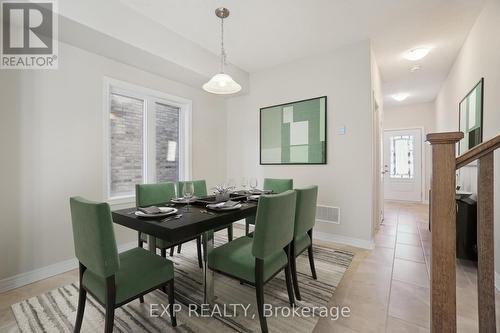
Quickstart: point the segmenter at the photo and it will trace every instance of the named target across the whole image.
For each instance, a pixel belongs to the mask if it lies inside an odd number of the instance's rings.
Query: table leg
[[[213,249],[214,245],[214,234],[212,229],[203,233],[202,237],[203,243],[203,262],[204,260],[203,269],[203,277],[204,297],[203,304],[213,304],[214,298],[214,273],[208,266],[208,257]]]
[[[156,238],[154,236],[148,235],[148,250],[154,254],[156,254]]]

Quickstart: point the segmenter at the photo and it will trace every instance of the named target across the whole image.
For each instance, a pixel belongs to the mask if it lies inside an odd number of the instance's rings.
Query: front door
[[[422,134],[420,129],[405,129],[403,130],[384,130],[384,139],[384,198],[389,200],[422,201]]]

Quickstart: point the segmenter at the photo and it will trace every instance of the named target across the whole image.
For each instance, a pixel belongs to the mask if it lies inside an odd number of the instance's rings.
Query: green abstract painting
[[[459,104],[459,130],[464,133],[464,138],[459,143],[458,155],[460,155],[482,142],[482,135],[483,137],[482,128],[483,104],[483,99],[484,79],[481,79],[477,84],[464,98]]]
[[[269,164],[327,164],[326,118],[327,96],[321,97],[262,108],[260,110],[260,164],[264,165]]]

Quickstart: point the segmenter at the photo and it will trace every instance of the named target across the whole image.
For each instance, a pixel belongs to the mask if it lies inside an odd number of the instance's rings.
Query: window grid
[[[390,139],[390,178],[409,179],[413,179],[414,175],[414,137],[410,135],[403,136],[392,136]]]

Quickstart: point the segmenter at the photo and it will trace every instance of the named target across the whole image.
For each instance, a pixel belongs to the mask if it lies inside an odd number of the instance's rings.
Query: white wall
[[[315,230],[339,237],[355,238],[367,244],[372,240],[372,125],[371,108],[372,92],[370,50],[370,42],[364,41],[344,47],[333,52],[307,58],[250,75],[251,92],[247,95],[227,100],[227,169],[228,177],[238,180],[243,176],[250,177],[258,177],[261,182],[264,177],[283,178],[293,178],[296,187],[314,184],[319,185],[319,204],[338,206],[341,210],[341,225],[317,223]],[[328,165],[294,166],[259,166],[259,108],[323,95],[327,96],[327,150]],[[346,126],[346,135],[338,135],[335,130],[341,126]]]
[[[424,129],[422,141],[426,141],[426,135],[435,131],[435,108],[434,103],[422,103],[420,104],[414,104],[395,107],[389,107],[384,110],[384,129],[400,129],[420,127]],[[428,196],[430,187],[430,178],[432,170],[431,151],[431,146],[423,142],[422,146],[423,150],[423,170],[422,174],[425,180],[425,185],[423,189],[423,198],[427,201],[429,200]]]
[[[436,101],[436,123],[438,131],[458,131],[458,105],[460,101],[480,79],[484,76],[484,111],[483,115],[484,141],[500,134],[500,40],[499,36],[500,28],[500,2],[496,0],[490,0],[480,14],[452,68],[446,81],[443,85]],[[495,170],[494,174],[495,182],[494,190],[495,194],[495,261],[496,271],[500,272],[500,150],[495,152]],[[476,171],[474,167],[463,168],[460,182],[467,188],[474,190],[476,189],[475,179]]]
[[[59,43],[59,69],[54,71],[34,70],[2,70],[0,74],[0,153],[1,157],[0,190],[0,279],[29,271],[75,257],[69,211],[69,196],[81,195],[90,199],[103,200],[103,78],[106,76],[193,100],[192,141],[192,173],[194,178],[206,178],[209,185],[224,181],[226,172],[225,153],[226,128],[222,125],[225,120],[224,100],[204,92],[137,69],[65,44]],[[120,244],[136,240],[136,233],[117,227],[117,239]]]

